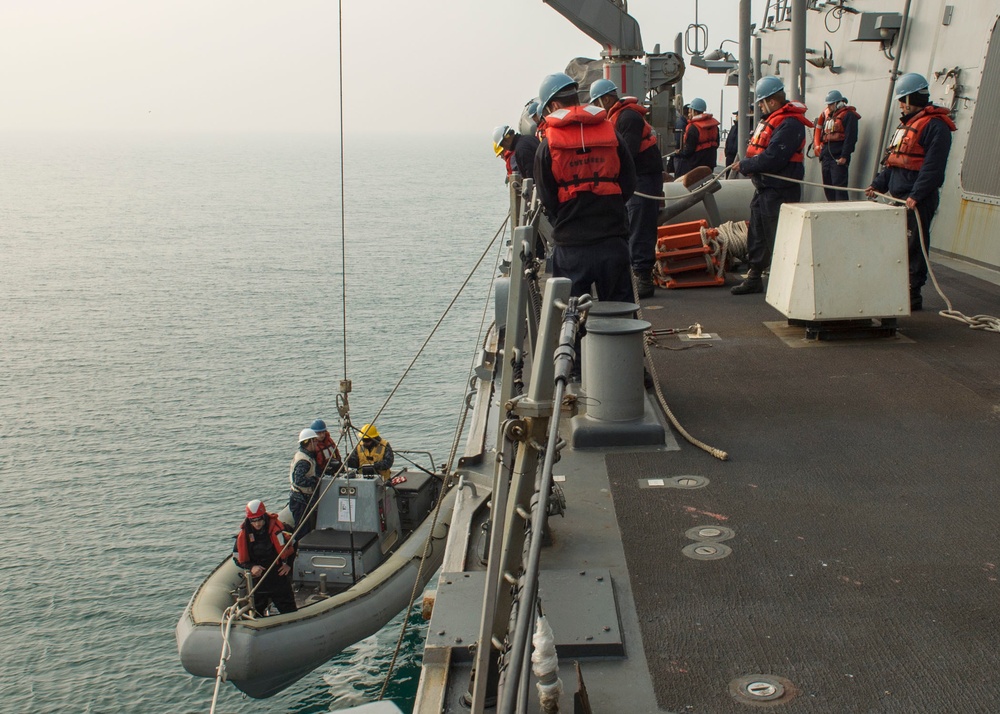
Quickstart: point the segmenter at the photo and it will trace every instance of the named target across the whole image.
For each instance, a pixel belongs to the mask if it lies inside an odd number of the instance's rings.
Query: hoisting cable
[[[341,278],[342,300],[342,331],[344,380],[348,379],[347,366],[347,348],[346,271],[346,227],[345,215],[346,211],[345,188],[344,149],[344,117],[343,84],[343,23],[342,0],[338,0],[338,50],[339,80],[338,90],[339,96],[340,165],[341,237],[341,255],[342,271]]]
[[[982,315],[968,316],[954,308],[949,298],[945,295],[938,282],[931,264],[923,223],[918,213],[915,222],[918,229],[920,247],[927,267],[928,273],[937,292],[947,305],[946,309],[938,312],[939,316],[965,323],[972,329],[994,332],[1000,333],[1000,318],[988,315]],[[805,185],[827,188],[824,184],[770,174],[762,173],[761,175]],[[873,194],[887,201],[905,206],[907,200],[874,191]],[[830,188],[852,192],[866,193],[867,189],[835,186]]]
[[[384,697],[393,673],[399,654],[401,651],[404,638],[409,626],[409,615],[415,601],[425,563],[429,553],[429,548],[433,538],[434,530],[437,524],[437,520],[445,497],[450,488],[446,488],[446,482],[451,471],[467,418],[468,409],[464,408],[465,401],[463,396],[463,402],[460,416],[457,424],[453,441],[449,455],[443,471],[445,481],[442,485],[439,492],[430,530],[422,552],[417,574],[414,580],[414,583],[408,603],[404,611],[404,616],[403,621],[394,651],[386,672],[377,700],[381,701]],[[497,232],[491,240],[489,245],[481,256],[460,290],[459,294],[473,274],[477,271],[479,266],[492,246],[496,243],[497,239],[504,231],[510,217],[508,212],[508,215],[503,222]],[[477,345],[483,338],[482,333],[486,322],[486,318],[488,307],[490,303],[489,296],[493,290],[489,290],[487,294],[481,318],[480,331],[477,337]],[[474,369],[474,356],[469,368],[469,380]],[[494,268],[499,265],[501,251],[498,251]],[[496,270],[494,270],[494,276],[491,280],[491,284],[495,282]],[[385,403],[388,404],[388,397]],[[430,336],[427,337],[429,342]],[[448,307],[450,310],[451,304]]]

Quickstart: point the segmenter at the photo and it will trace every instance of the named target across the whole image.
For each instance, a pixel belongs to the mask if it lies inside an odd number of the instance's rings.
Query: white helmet
[[[317,433],[313,429],[309,428],[305,428],[300,431],[298,442],[301,443],[310,439],[317,438]]]

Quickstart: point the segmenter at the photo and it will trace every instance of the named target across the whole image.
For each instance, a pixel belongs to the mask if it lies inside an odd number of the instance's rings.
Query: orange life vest
[[[706,149],[719,148],[719,122],[710,114],[700,114],[689,120],[684,131],[683,143],[687,144],[688,134],[691,127],[697,127],[699,134],[699,143],[695,146],[695,151],[699,152]]]
[[[267,515],[269,521],[265,532],[268,534],[279,558],[284,560],[291,556],[294,549],[290,542],[289,534],[285,532],[285,528],[275,513]],[[249,562],[250,552],[247,528],[242,527],[237,537],[237,548],[238,564],[242,566]]]
[[[342,460],[340,454],[331,434],[327,432],[325,437],[320,443],[318,448],[314,455],[317,466],[317,473],[323,474],[326,465],[332,458],[339,462]]]
[[[813,127],[813,123],[805,116],[806,106],[798,102],[788,101],[781,107],[762,119],[750,140],[746,153],[746,158],[750,158],[763,152],[770,142],[773,133],[784,120],[790,117],[795,119],[807,127]],[[805,146],[805,136],[795,154],[791,157],[790,162],[801,164],[804,160],[803,150]]]
[[[846,134],[843,118],[848,113],[852,113],[861,119],[854,106],[845,106],[830,115],[828,106],[815,121],[814,136],[814,150],[817,156],[821,153],[823,145],[830,142],[840,142],[845,140]]]
[[[608,119],[614,122],[616,127],[622,111],[629,110],[638,113],[643,119],[643,129],[639,147],[639,153],[657,144],[657,136],[655,131],[645,119],[648,109],[639,103],[636,97],[627,96],[622,98],[608,110]]]
[[[514,152],[509,150],[504,149],[501,156],[505,163],[507,175],[510,176],[513,172],[512,161],[514,156]]]
[[[928,105],[897,128],[890,144],[886,166],[916,171],[924,165],[925,151],[919,140],[925,127],[935,118],[943,121],[952,132],[956,131],[957,127],[950,117],[947,109],[932,105]]]
[[[621,188],[619,182],[620,166],[617,135],[613,126],[606,118],[606,111],[591,104],[560,109],[547,115],[545,131],[552,159],[552,173],[558,187],[558,200],[561,204],[585,192],[601,195],[621,195]]]

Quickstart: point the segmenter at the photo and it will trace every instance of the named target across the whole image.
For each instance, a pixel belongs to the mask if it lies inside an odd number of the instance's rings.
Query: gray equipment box
[[[348,532],[329,529],[311,531],[299,541],[295,564],[295,581],[311,584],[320,584],[321,575],[326,575],[326,581],[331,587],[349,586],[375,569],[382,562],[377,534],[372,532]]]
[[[407,471],[405,475],[407,480],[395,486],[400,526],[405,532],[414,530],[434,507],[440,490],[440,479],[423,472]]]

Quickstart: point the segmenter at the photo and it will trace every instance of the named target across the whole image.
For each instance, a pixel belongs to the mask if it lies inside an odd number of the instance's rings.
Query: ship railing
[[[524,708],[530,689],[532,638],[539,612],[538,587],[542,541],[546,530],[553,485],[552,468],[564,443],[558,436],[560,408],[575,360],[576,335],[580,317],[589,304],[589,298],[570,298],[570,280],[555,277],[544,282],[543,296],[533,299],[541,271],[536,256],[539,223],[544,220],[528,180],[512,191],[511,216],[518,216],[510,246],[510,282],[504,342],[504,363],[499,396],[502,413],[498,436],[498,458],[493,484],[484,599],[468,704],[473,712],[482,712],[494,696],[502,713]],[[524,389],[515,388],[516,365],[525,366],[525,355],[530,355],[530,377]],[[557,684],[555,671],[545,676]]]

